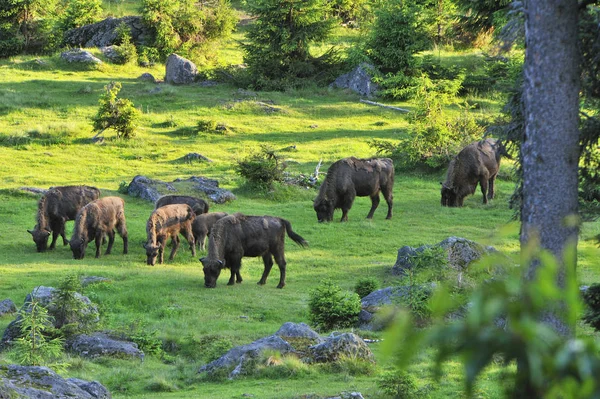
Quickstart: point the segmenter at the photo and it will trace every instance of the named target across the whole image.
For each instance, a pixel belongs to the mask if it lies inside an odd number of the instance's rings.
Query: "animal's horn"
[[[205,262],[203,261],[207,258],[203,257],[198,260],[201,262]]]
[[[31,234],[32,235],[35,233],[31,230],[27,229],[27,232]]]
[[[218,262],[222,268],[224,266],[224,262],[222,260],[218,260]]]

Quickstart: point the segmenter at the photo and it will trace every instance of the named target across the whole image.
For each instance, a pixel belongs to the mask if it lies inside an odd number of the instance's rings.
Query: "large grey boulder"
[[[190,84],[194,82],[198,73],[196,65],[191,61],[184,58],[176,54],[172,54],[167,58],[166,65],[165,83],[182,85],[185,84]]]
[[[163,195],[167,193],[175,193],[177,190],[169,183],[163,182],[159,180],[154,180],[144,176],[139,175],[134,177],[128,187],[128,195],[141,198],[148,201],[155,202]]]
[[[80,49],[74,49],[66,51],[61,53],[60,58],[70,63],[96,64],[102,64],[101,60],[94,56],[88,51]]]
[[[66,348],[71,352],[87,358],[108,357],[114,357],[124,359],[136,358],[142,360],[144,359],[144,354],[135,343],[112,338],[104,333],[98,332],[90,335],[82,334],[69,339],[66,344]]]
[[[188,182],[192,183],[194,189],[206,195],[210,199],[214,202],[218,204],[222,204],[236,199],[235,195],[231,191],[220,188],[218,180],[201,177],[193,176],[187,179],[177,179],[173,182]]]
[[[362,96],[371,97],[377,93],[378,85],[372,82],[372,78],[374,67],[366,63],[362,63],[350,72],[339,77],[329,86],[336,88],[347,88]]]
[[[299,323],[287,322],[282,325],[282,327],[274,334],[281,337],[286,340],[297,338],[302,339],[306,339],[311,340],[317,343],[323,342],[323,338],[319,334],[313,330],[305,323]]]
[[[35,299],[44,307],[48,310],[48,313],[54,321],[55,327],[58,327],[57,322],[60,318],[58,314],[58,310],[54,304],[57,294],[57,290],[52,287],[39,286],[26,296],[24,303],[20,311],[30,312],[30,303]],[[66,321],[69,323],[89,326],[99,322],[99,312],[97,306],[90,301],[89,298],[76,292],[75,298],[81,302],[83,308],[81,312],[81,317],[86,319],[70,319]],[[20,326],[21,315],[18,315],[16,319],[11,322],[7,327],[0,342],[0,348],[4,348],[21,335]]]
[[[183,183],[191,189],[203,194],[215,203],[221,204],[236,199],[235,195],[227,190],[220,188],[217,180],[193,176],[187,179],[177,179],[170,183],[152,179],[139,175],[132,180],[128,187],[128,194],[135,197],[139,197],[146,200],[154,202],[163,195],[178,193],[174,183]]]
[[[488,246],[484,246],[476,242],[463,238],[452,236],[432,246],[425,245],[415,248],[409,246],[405,246],[399,249],[396,262],[392,268],[392,274],[401,276],[406,275],[407,271],[412,269],[417,265],[416,261],[420,253],[429,248],[441,248],[447,253],[448,266],[458,271],[465,271],[471,263],[480,259],[487,254],[499,252],[494,247]]]
[[[374,355],[366,343],[358,336],[352,333],[345,333],[337,335],[333,334],[323,342],[310,347],[309,350],[313,361],[318,363],[329,362],[334,362],[345,357],[350,357],[354,359],[360,359],[375,363]]]
[[[283,354],[294,352],[294,348],[287,342],[277,335],[272,335],[255,341],[249,344],[233,348],[220,358],[200,368],[199,372],[205,372],[210,375],[226,375],[230,378],[234,378],[239,375],[243,374],[246,370],[245,369],[252,361],[260,356],[265,350],[273,350]]]
[[[379,311],[381,307],[397,304],[410,293],[410,287],[406,286],[396,286],[392,287],[388,287],[371,292],[370,294],[361,299],[361,308],[371,313],[375,313]]]
[[[106,388],[96,381],[90,382],[73,378],[65,379],[47,367],[33,366],[5,365],[0,365],[0,398],[6,399],[19,398],[52,399],[109,399],[112,397],[110,393]]]
[[[7,314],[15,313],[17,309],[16,310],[16,306],[12,300],[8,299],[5,300],[1,301],[0,302],[0,316],[3,316]]]
[[[138,45],[146,45],[150,43],[152,35],[151,30],[144,25],[140,16],[128,16],[121,18],[116,18],[110,17],[100,22],[69,30],[65,33],[64,38],[65,43],[70,46],[77,46],[86,48],[93,47],[106,47],[117,43],[118,37],[116,33],[116,28],[123,23],[129,26],[132,42]]]

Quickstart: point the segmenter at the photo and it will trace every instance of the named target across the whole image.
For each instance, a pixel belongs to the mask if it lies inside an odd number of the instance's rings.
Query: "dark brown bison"
[[[196,256],[194,238],[192,231],[192,223],[196,215],[188,204],[172,204],[157,208],[151,215],[146,225],[147,235],[147,241],[144,245],[147,256],[147,264],[154,266],[158,257],[159,264],[162,264],[164,259],[164,249],[168,238],[171,237],[173,246],[168,260],[173,260],[180,243],[178,236],[181,232],[189,243],[193,256]]]
[[[222,212],[215,212],[213,213],[209,213],[197,215],[192,224],[192,230],[194,237],[195,243],[200,246],[201,251],[205,249],[205,240],[207,236],[210,232],[214,224],[219,220],[229,214]]]
[[[96,250],[95,258],[100,257],[101,251],[101,247],[104,236],[108,234],[108,246],[106,250],[106,254],[110,254],[115,240],[115,228],[122,238],[124,247],[123,252],[126,255],[128,251],[128,237],[124,209],[124,200],[118,197],[105,197],[89,203],[82,208],[77,214],[75,221],[75,228],[69,242],[73,255],[74,259],[83,259],[85,254],[86,247],[91,240],[95,240]]]
[[[487,204],[489,199],[493,199],[495,194],[494,184],[499,168],[501,156],[504,150],[501,144],[494,139],[487,139],[472,143],[462,149],[456,157],[449,164],[446,181],[442,183],[441,194],[441,205],[451,207],[463,207],[463,202],[465,197],[474,193],[479,182],[483,197],[483,203]]]
[[[371,198],[372,206],[366,218],[371,219],[380,201],[379,192],[383,194],[388,206],[388,211],[386,219],[392,219],[394,171],[393,161],[388,158],[359,159],[352,157],[337,161],[331,165],[322,184],[318,195],[313,204],[319,222],[329,221],[333,219],[334,209],[342,208],[342,222],[349,220],[347,215],[356,196],[367,196]]]
[[[237,213],[225,217],[217,221],[212,228],[209,240],[207,256],[200,259],[203,265],[205,281],[205,286],[213,289],[222,269],[229,268],[232,274],[227,285],[243,282],[240,272],[242,257],[255,257],[262,256],[264,264],[264,272],[258,284],[264,286],[273,264],[273,256],[280,270],[280,279],[277,288],[285,287],[286,263],[284,254],[285,238],[286,233],[293,241],[302,246],[309,245],[302,237],[294,232],[289,221],[281,218],[269,216],[248,216]]]
[[[33,230],[27,230],[32,236],[38,252],[42,252],[48,249],[48,240],[51,233],[52,239],[49,249],[54,249],[59,235],[62,237],[64,246],[68,244],[65,234],[65,223],[70,220],[74,220],[79,210],[87,204],[99,198],[100,192],[97,188],[88,186],[59,186],[51,189],[42,197],[38,203],[38,210],[36,218],[36,224]]]
[[[166,195],[161,197],[157,200],[155,206],[155,210],[163,206],[173,204],[186,204],[190,206],[196,215],[200,215],[209,211],[209,204],[202,199],[190,196],[178,195]]]

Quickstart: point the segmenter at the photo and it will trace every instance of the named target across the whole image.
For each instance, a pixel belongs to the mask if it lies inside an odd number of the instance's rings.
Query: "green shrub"
[[[583,294],[583,298],[584,302],[587,306],[586,312],[583,317],[584,322],[585,322],[591,326],[597,331],[600,331],[600,284],[592,284]]]
[[[396,399],[410,399],[416,397],[418,392],[415,378],[406,372],[397,370],[395,371],[387,371],[381,374],[377,380],[377,385],[382,392],[387,395]]]
[[[134,132],[136,127],[136,123],[140,115],[140,111],[136,109],[131,101],[127,99],[116,98],[122,86],[120,82],[112,82],[105,87],[106,92],[101,97],[99,101],[100,107],[95,117],[92,118],[94,131],[99,135],[105,130],[111,128],[117,132],[117,138],[122,137],[128,139],[134,136]]]
[[[129,185],[130,184],[125,181],[121,181],[119,184],[119,187],[117,191],[122,194],[128,194]]]
[[[102,0],[71,0],[66,2],[67,6],[62,15],[60,24],[63,31],[80,27],[97,22],[102,18]]]
[[[362,278],[358,280],[353,290],[358,294],[361,299],[368,295],[372,292],[378,289],[379,285],[378,281],[373,278],[368,277],[366,278]]]
[[[95,321],[95,316],[88,311],[88,306],[83,303],[76,295],[83,289],[78,276],[74,274],[68,274],[59,284],[52,305],[55,309],[55,326],[67,337],[77,334],[90,332]]]
[[[283,181],[284,172],[287,166],[283,159],[267,146],[262,145],[260,152],[255,153],[242,160],[238,160],[235,169],[238,174],[245,179],[252,185],[261,189],[272,189],[274,182]]]
[[[131,30],[129,26],[125,23],[121,23],[115,30],[118,45],[114,46],[114,49],[116,56],[111,60],[116,64],[124,65],[137,59],[137,50],[135,46],[131,40]]]
[[[361,301],[359,296],[355,293],[347,292],[343,292],[340,287],[328,280],[326,280],[314,289],[310,294],[309,305],[310,319],[313,324],[324,330],[331,330],[337,328],[352,327],[358,320],[358,316],[361,310]]]
[[[198,132],[212,132],[216,131],[217,126],[217,122],[211,119],[202,119],[197,122],[197,128]]]
[[[160,60],[160,55],[158,51],[155,47],[140,46],[138,57],[138,64],[145,67],[152,66]]]

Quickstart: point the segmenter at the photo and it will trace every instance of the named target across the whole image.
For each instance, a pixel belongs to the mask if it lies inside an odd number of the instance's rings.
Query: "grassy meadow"
[[[151,336],[162,340],[165,356],[148,354],[143,362],[106,359],[91,361],[70,357],[66,376],[97,380],[109,388],[115,398],[242,398],[293,398],[308,394],[334,396],[343,391],[360,391],[366,397],[382,397],[376,385],[377,373],[386,367],[386,359],[377,344],[371,344],[378,360],[377,368],[362,374],[349,364],[336,367],[312,366],[279,373],[216,382],[202,379],[196,372],[219,349],[208,341],[242,345],[275,332],[286,321],[309,323],[308,294],[321,281],[328,278],[349,291],[360,277],[375,277],[383,288],[398,282],[390,273],[399,247],[435,243],[454,235],[491,245],[512,256],[519,250],[517,226],[509,224],[513,211],[507,207],[513,188],[508,161],[503,164],[495,201],[483,206],[480,191],[466,200],[463,209],[441,208],[438,185],[444,174],[397,173],[394,191],[394,218],[386,221],[384,200],[372,220],[365,220],[371,201],[357,197],[346,224],[339,223],[340,211],[336,211],[334,223],[318,224],[311,203],[317,191],[293,187],[280,187],[272,193],[252,193],[234,171],[235,162],[266,144],[276,150],[295,145],[295,151],[282,152],[291,173],[311,173],[322,158],[324,172],[333,161],[350,156],[367,157],[375,154],[367,142],[373,138],[394,140],[405,136],[408,124],[405,114],[359,103],[359,96],[345,91],[317,88],[279,92],[247,93],[225,84],[209,87],[142,83],[136,78],[146,71],[162,79],[165,65],[151,67],[105,65],[91,70],[72,68],[55,56],[38,58],[23,56],[0,60],[0,300],[10,298],[20,307],[26,295],[37,285],[55,286],[68,274],[109,277],[110,283],[93,285],[83,290],[101,309],[102,328]],[[204,289],[201,263],[182,245],[174,261],[152,267],[145,265],[145,224],[154,204],[116,192],[122,182],[128,183],[138,174],[166,181],[198,175],[218,179],[222,187],[232,190],[239,199],[224,205],[211,204],[210,210],[285,217],[311,245],[305,250],[287,240],[288,275],[285,289],[276,289],[279,270],[274,267],[266,286],[256,286],[263,269],[261,258],[244,258],[242,270],[243,284],[226,287],[228,272],[222,274],[215,289]],[[103,196],[118,195],[125,199],[131,253],[122,256],[122,240],[117,236],[113,253],[94,260],[92,244],[82,261],[73,260],[68,246],[58,245],[55,251],[38,254],[27,230],[34,226],[38,196],[18,190],[22,186],[43,188],[69,184],[86,184],[100,187]],[[113,139],[114,132],[106,131],[101,145],[92,143],[91,117],[96,113],[103,87],[113,80],[124,84],[120,96],[128,98],[143,112],[136,137],[128,141]],[[410,369],[433,398],[462,397],[462,371],[459,361],[446,365],[441,383],[432,381],[429,373],[431,354],[426,352]],[[579,249],[579,279],[582,284],[594,283],[600,276],[600,261],[592,237],[600,232],[600,221],[583,223]],[[479,397],[499,397],[503,390],[501,369],[493,368],[481,380],[476,391]],[[475,112],[487,115],[499,111],[502,97],[492,94],[482,98],[472,95],[470,100],[481,104]],[[225,134],[196,133],[195,126],[201,119],[212,119],[229,127]],[[211,159],[211,163],[180,163],[176,159],[195,151]],[[233,40],[222,49],[226,62],[242,59]],[[483,57],[479,51],[459,54],[460,61],[476,64]],[[273,104],[279,110],[268,113],[256,100]],[[13,320],[11,316],[0,317],[0,332]],[[363,337],[380,338],[383,334],[357,331]],[[0,362],[11,362],[11,353],[0,353]],[[393,104],[411,110],[410,102]],[[450,105],[447,112],[457,112],[458,108]],[[68,237],[74,227],[68,222]]]

